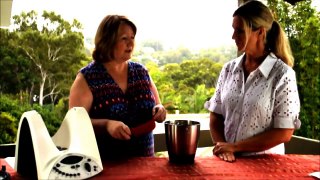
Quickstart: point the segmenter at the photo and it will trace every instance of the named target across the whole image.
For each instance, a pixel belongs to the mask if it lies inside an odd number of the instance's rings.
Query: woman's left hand
[[[166,118],[166,112],[167,114],[166,110],[162,104],[158,104],[154,106],[152,110],[153,119],[159,123],[163,122]]]
[[[235,157],[234,153],[230,152],[223,152],[225,153],[221,153],[217,155],[219,158],[225,161],[230,162],[234,162],[235,161]]]
[[[235,154],[235,145],[231,143],[221,142],[217,142],[213,150],[213,154],[217,156],[221,159],[228,162],[232,162],[235,161],[235,157],[234,152]]]

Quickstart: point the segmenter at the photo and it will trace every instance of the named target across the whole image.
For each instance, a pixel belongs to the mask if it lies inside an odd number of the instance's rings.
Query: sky
[[[83,24],[85,37],[90,37],[94,38],[98,25],[105,16],[109,14],[114,14],[125,15],[134,22],[138,29],[136,37],[136,41],[142,41],[150,39],[155,40],[159,40],[163,44],[165,48],[174,48],[179,46],[183,46],[192,49],[197,49],[213,47],[221,45],[227,45],[234,44],[231,38],[232,34],[232,14],[237,6],[237,0],[145,0],[92,0],[88,1],[74,0],[13,0],[12,7],[12,15],[18,15],[23,11],[27,12],[34,10],[41,14],[43,10],[52,11],[60,15],[65,19],[71,22],[72,19],[77,19]]]
[[[166,49],[182,46],[196,50],[224,45],[235,45],[231,37],[233,32],[232,25],[232,15],[237,6],[237,0],[89,0],[84,1],[82,0],[13,0],[12,7],[12,15],[18,15],[23,11],[27,12],[34,10],[41,14],[43,10],[52,11],[60,15],[71,23],[72,19],[77,19],[83,24],[85,37],[90,37],[94,38],[98,25],[105,16],[109,14],[114,14],[125,15],[134,22],[138,29],[136,39],[137,43],[150,39],[160,41]],[[314,0],[320,4],[320,0]]]

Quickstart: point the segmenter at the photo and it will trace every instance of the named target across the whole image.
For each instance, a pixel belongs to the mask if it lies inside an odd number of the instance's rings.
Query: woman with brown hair
[[[113,159],[126,158],[136,156],[154,156],[154,140],[152,130],[155,126],[154,121],[163,122],[166,117],[166,111],[161,103],[157,89],[146,68],[142,65],[138,63],[130,61],[134,48],[137,29],[135,25],[126,16],[112,15],[108,15],[103,19],[98,28],[95,39],[95,48],[92,56],[94,60],[79,71],[70,91],[69,108],[80,106],[86,109],[92,121],[101,157],[104,159]],[[135,128],[141,126],[144,128],[139,128],[139,133]]]

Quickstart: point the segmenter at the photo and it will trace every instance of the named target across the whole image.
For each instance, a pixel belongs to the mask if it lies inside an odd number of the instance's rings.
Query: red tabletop
[[[225,162],[216,157],[195,157],[195,163],[191,165],[182,165],[170,163],[166,157],[135,158],[127,160],[115,162],[103,162],[104,169],[103,172],[91,178],[95,180],[104,179],[155,179],[243,179],[291,179],[316,179],[308,174],[316,171],[320,171],[320,155],[259,155],[261,156],[239,157],[233,163]],[[11,168],[7,168],[9,172],[13,172]],[[1,163],[5,163],[2,159]]]

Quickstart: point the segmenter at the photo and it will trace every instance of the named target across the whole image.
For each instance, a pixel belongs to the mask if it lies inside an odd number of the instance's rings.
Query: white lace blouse
[[[279,59],[277,59],[275,55],[271,53],[255,71],[251,72],[245,83],[242,63],[244,55],[237,58],[224,65],[219,77],[215,93],[206,105],[208,110],[223,115],[225,128],[225,137],[227,142],[235,142],[243,140],[265,131],[271,128],[294,128],[296,129],[300,127],[300,121],[298,118],[300,110],[300,104],[295,74],[294,70]],[[263,152],[258,152],[253,154],[262,153],[273,153],[284,154],[284,145],[282,144]]]

